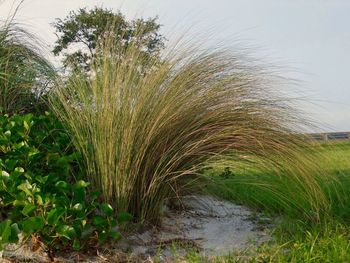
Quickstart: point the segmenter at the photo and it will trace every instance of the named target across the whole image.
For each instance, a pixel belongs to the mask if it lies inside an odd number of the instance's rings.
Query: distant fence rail
[[[350,132],[328,132],[324,133],[311,133],[306,135],[310,138],[310,140],[327,142],[332,141],[350,141]]]

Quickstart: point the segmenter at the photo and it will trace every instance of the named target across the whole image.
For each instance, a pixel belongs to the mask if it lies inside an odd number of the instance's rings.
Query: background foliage
[[[146,20],[141,18],[129,21],[128,22],[121,12],[114,12],[109,9],[95,7],[94,9],[89,10],[82,8],[77,11],[71,11],[65,19],[56,19],[54,26],[58,37],[53,50],[54,55],[64,55],[63,63],[65,67],[69,67],[73,70],[79,68],[89,72],[91,62],[96,54],[96,48],[100,40],[104,38],[106,29],[113,29],[113,35],[114,41],[118,43],[121,48],[125,49],[132,43],[137,43],[138,47],[142,50],[144,55],[151,56],[157,56],[159,52],[164,46],[164,38],[159,32],[160,26],[157,22],[157,18],[150,18]]]

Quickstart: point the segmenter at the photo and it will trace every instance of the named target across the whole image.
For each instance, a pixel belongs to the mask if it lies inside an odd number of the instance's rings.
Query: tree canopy
[[[53,24],[56,30],[57,40],[54,47],[53,52],[56,56],[63,55],[63,62],[64,66],[73,69],[79,68],[85,71],[89,71],[90,65],[96,54],[96,48],[99,42],[103,37],[106,30],[112,30],[116,40],[120,46],[126,47],[136,41],[143,53],[150,56],[157,56],[164,45],[165,38],[159,32],[161,25],[157,23],[157,17],[147,19],[139,18],[134,20],[128,21],[120,11],[114,12],[113,10],[96,7],[90,10],[82,8],[77,11],[71,11],[65,19],[57,19]]]

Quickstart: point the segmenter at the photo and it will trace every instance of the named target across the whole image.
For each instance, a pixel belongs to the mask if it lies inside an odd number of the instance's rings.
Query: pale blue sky
[[[17,16],[17,20],[29,27],[31,31],[41,36],[47,45],[52,45],[55,39],[53,31],[49,24],[57,17],[63,18],[71,10],[86,6],[91,7],[96,5],[120,10],[129,18],[140,16],[148,17],[158,15],[160,23],[164,25],[162,29],[167,38],[171,38],[187,31],[187,37],[200,35],[204,39],[210,39],[212,43],[220,43],[233,48],[238,46],[247,47],[260,59],[280,67],[280,73],[300,80],[297,90],[308,101],[302,104],[303,110],[326,130],[350,130],[350,1],[346,0],[126,0],[122,1],[114,0],[25,0]],[[13,4],[14,0],[0,0],[0,18],[5,19]]]

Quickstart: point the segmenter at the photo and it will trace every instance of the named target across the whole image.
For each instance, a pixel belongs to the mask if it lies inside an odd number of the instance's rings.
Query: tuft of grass
[[[260,166],[267,166],[277,172],[279,177],[291,177],[298,186],[298,194],[305,195],[310,209],[309,215],[316,218],[329,207],[324,192],[313,174],[309,173],[309,167],[314,165],[312,154],[304,150],[309,147],[299,134],[301,126],[305,124],[291,105],[291,101],[280,96],[274,86],[274,78],[263,68],[256,65],[241,55],[235,55],[223,49],[205,50],[197,48],[171,49],[160,60],[144,55],[135,43],[123,48],[107,37],[99,47],[90,78],[78,73],[73,74],[66,85],[60,82],[50,98],[51,108],[68,128],[74,143],[84,157],[89,180],[102,192],[106,200],[113,202],[117,210],[131,212],[139,222],[150,221],[159,222],[164,200],[201,190],[199,182],[212,180],[201,173],[212,163],[226,159],[255,162]]]
[[[6,22],[0,26],[0,109],[9,114],[33,111],[44,104],[40,99],[42,94],[46,92],[50,82],[52,82],[54,74],[54,70],[50,64],[38,50],[38,42],[35,37],[18,26],[12,20]]]

